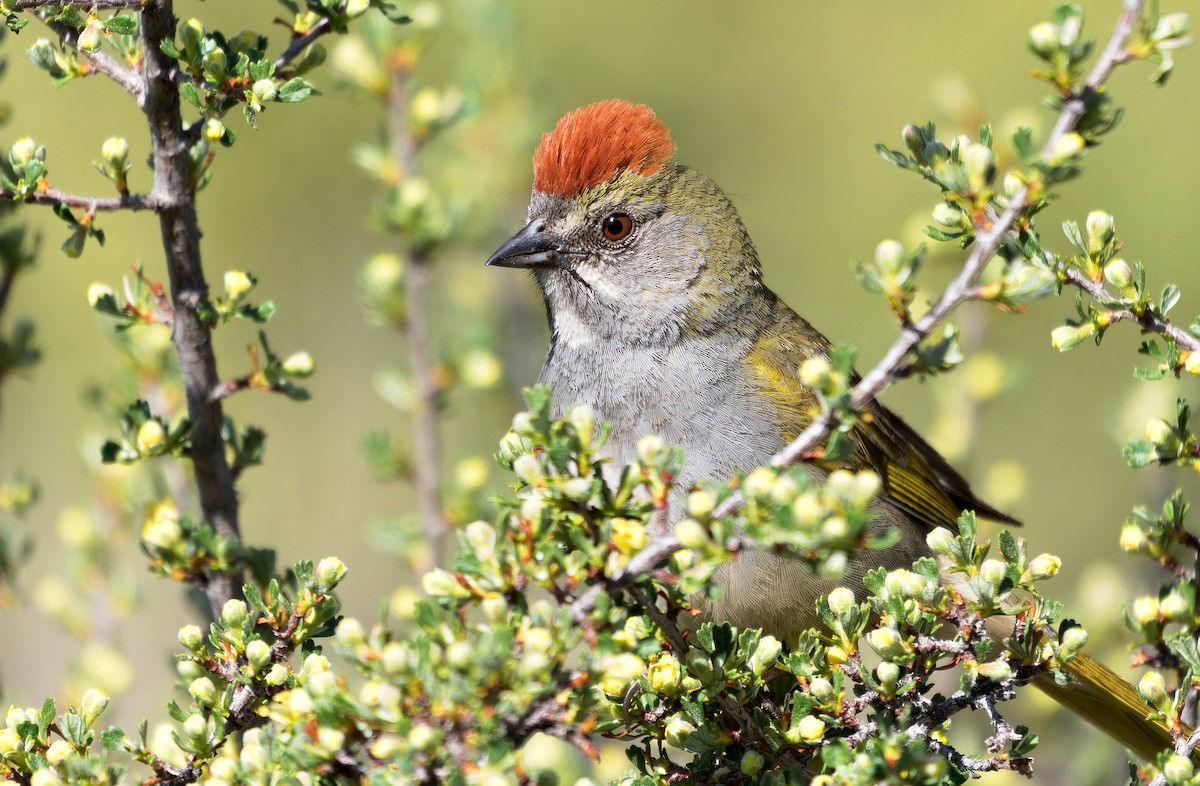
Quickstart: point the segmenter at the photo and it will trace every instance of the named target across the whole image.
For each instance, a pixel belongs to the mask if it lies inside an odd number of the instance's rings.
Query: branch
[[[861,410],[892,383],[915,348],[939,326],[958,305],[973,298],[973,283],[1028,208],[1028,191],[1023,187],[1010,201],[1008,207],[991,226],[980,226],[972,249],[961,270],[926,316],[914,324],[903,325],[899,336],[884,356],[850,392],[850,409]],[[1088,99],[1110,75],[1115,67],[1126,60],[1125,48],[1145,0],[1124,0],[1123,10],[1107,45],[1079,93],[1067,100],[1053,129],[1042,148],[1042,157],[1047,159],[1059,140],[1076,127],[1086,111]],[[618,572],[602,583],[593,585],[570,606],[570,617],[576,625],[585,625],[602,592],[610,592],[627,584],[631,579],[657,569],[682,546],[672,533],[655,537]],[[827,437],[840,421],[835,412],[827,411],[818,416],[795,440],[773,456],[768,464],[778,468],[789,467],[803,460]],[[735,492],[712,513],[714,519],[729,515],[741,508],[742,496]],[[1189,337],[1180,345],[1191,347],[1197,342]]]
[[[147,4],[148,0],[10,0],[10,6],[18,10],[24,10],[42,8],[63,8],[68,6],[85,7],[91,9],[141,9]]]
[[[90,213],[118,211],[122,210],[139,211],[145,210],[157,212],[162,209],[155,195],[123,195],[116,197],[93,197],[68,194],[48,186],[45,190],[24,196],[0,187],[0,198],[22,203],[54,206],[59,205],[85,210]]]
[[[89,51],[79,47],[79,32],[64,24],[49,20],[43,20],[51,30],[58,35],[62,44],[73,48],[87,59],[93,70],[108,77],[133,97],[140,108],[144,108],[146,97],[146,80],[140,73],[101,50]],[[142,1],[138,0],[113,7],[142,8]],[[91,6],[104,6],[103,2],[87,4]],[[59,3],[60,7],[69,3]]]
[[[156,200],[175,316],[172,337],[179,360],[191,423],[191,457],[203,517],[222,538],[240,540],[238,501],[233,473],[227,459],[222,430],[224,419],[220,401],[210,401],[210,393],[220,384],[210,329],[197,315],[197,307],[208,291],[202,268],[194,188],[189,175],[188,145],[181,117],[179,92],[174,80],[175,61],[160,50],[157,42],[174,35],[176,24],[172,0],[153,0],[142,11],[141,34],[145,54],[146,96],[144,107],[152,137],[154,184],[150,197]],[[215,618],[226,601],[238,595],[242,576],[235,574],[208,575],[204,588]]]
[[[332,31],[332,26],[328,17],[323,17],[304,34],[292,40],[287,49],[274,60],[274,67],[277,72],[281,71],[288,65],[318,38]]]
[[[413,413],[413,449],[417,458],[413,463],[413,479],[422,531],[429,546],[429,554],[433,564],[438,561],[447,528],[441,505],[440,448],[437,426],[438,398],[439,387],[434,377],[430,352],[428,298],[430,255],[424,248],[410,248],[410,262],[405,275],[405,296],[406,318],[404,330],[407,341],[410,369],[416,391],[416,400]],[[394,65],[392,87],[387,100],[389,112],[392,152],[403,178],[412,175],[417,144],[408,129],[408,92],[411,73],[406,65]]]
[[[978,225],[975,243],[961,270],[929,312],[917,323],[903,325],[899,336],[879,362],[850,392],[849,409],[861,410],[892,383],[910,355],[949,315],[958,305],[973,298],[973,283],[1028,208],[1028,189],[1022,188],[1010,201],[1008,207],[991,226]],[[1113,69],[1124,60],[1125,48],[1145,0],[1125,0],[1123,10],[1108,43],[1080,91],[1067,100],[1053,129],[1042,148],[1041,158],[1048,159],[1059,140],[1074,129],[1085,114],[1089,98],[1110,75]],[[818,416],[794,441],[772,457],[770,465],[779,468],[790,467],[803,460],[838,426],[839,418],[835,412],[827,411]],[[714,512],[714,516],[729,515],[741,506],[741,495],[733,495]]]
[[[1146,331],[1168,336],[1180,346],[1192,352],[1200,351],[1200,339],[1171,323],[1169,319],[1159,316],[1152,308],[1147,308],[1138,313],[1128,308],[1111,308],[1123,305],[1123,301],[1107,290],[1102,283],[1093,281],[1076,268],[1070,268],[1065,271],[1066,282],[1084,291],[1097,302],[1110,308],[1106,313],[1116,321],[1128,321],[1136,323]]]

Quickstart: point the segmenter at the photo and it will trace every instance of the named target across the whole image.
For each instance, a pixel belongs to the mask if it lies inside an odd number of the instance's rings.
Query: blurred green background
[[[477,107],[476,116],[430,151],[430,164],[464,149],[471,164],[447,168],[449,186],[480,196],[464,241],[438,263],[434,332],[452,344],[464,324],[489,326],[487,340],[505,365],[499,389],[453,391],[444,421],[447,469],[466,454],[488,456],[540,365],[547,337],[539,297],[524,276],[481,267],[489,252],[522,223],[529,185],[528,163],[537,139],[565,111],[595,100],[618,96],[651,105],[673,131],[681,161],[706,171],[732,195],[758,246],[769,284],[834,340],[859,346],[861,367],[872,364],[896,332],[885,305],[859,288],[847,262],[868,256],[883,237],[915,242],[938,196],[928,185],[884,164],[871,149],[875,141],[899,148],[902,125],[934,119],[948,133],[976,133],[981,119],[994,123],[1003,140],[1020,124],[1051,125],[1042,86],[1027,77],[1026,30],[1049,14],[1049,3],[846,2],[748,4],[459,0],[443,5],[445,25],[417,79],[420,84],[458,86]],[[306,349],[318,359],[310,403],[299,404],[252,391],[228,401],[228,412],[269,432],[265,466],[248,471],[241,485],[245,539],[279,549],[281,564],[336,553],[352,568],[342,596],[348,613],[370,620],[381,598],[407,578],[398,556],[375,548],[367,533],[372,523],[407,514],[409,490],[374,478],[361,451],[370,430],[406,426],[373,388],[378,369],[404,361],[401,337],[365,323],[357,279],[362,263],[394,242],[371,231],[366,216],[379,191],[351,162],[352,148],[381,134],[380,107],[339,88],[329,70],[310,76],[324,94],[298,106],[272,106],[253,133],[232,117],[240,141],[217,156],[214,181],[199,197],[205,264],[214,285],[228,268],[250,269],[261,281],[255,295],[279,306],[269,334],[277,353]],[[1023,519],[1033,550],[1058,553],[1066,565],[1055,591],[1091,629],[1118,623],[1118,605],[1151,586],[1140,562],[1119,553],[1116,534],[1131,505],[1158,501],[1177,484],[1195,493],[1195,476],[1125,469],[1120,442],[1141,434],[1147,416],[1172,416],[1175,383],[1134,383],[1136,330],[1116,328],[1102,354],[1088,344],[1063,357],[1050,347],[1049,331],[1074,312],[1070,300],[1050,300],[1020,319],[981,310],[963,318],[1002,362],[1006,392],[982,409],[958,462],[973,480]],[[81,646],[33,608],[40,582],[58,563],[55,523],[66,506],[91,506],[97,443],[117,430],[84,399],[85,388],[112,379],[119,362],[109,323],[96,319],[84,295],[91,281],[116,285],[140,261],[154,280],[164,277],[157,225],[150,215],[101,216],[109,243],[71,261],[56,252],[65,232],[47,210],[28,209],[25,216],[45,234],[40,267],[19,285],[9,312],[36,320],[45,360],[29,375],[6,384],[0,434],[0,471],[20,470],[42,484],[42,498],[24,525],[36,544],[21,579],[23,606],[1,612],[0,679],[5,702],[29,703],[56,692]],[[1166,90],[1149,84],[1147,65],[1121,69],[1110,86],[1128,117],[1085,161],[1085,172],[1038,221],[1055,248],[1066,249],[1057,225],[1098,208],[1114,213],[1127,258],[1145,261],[1153,284],[1176,283],[1184,290],[1179,319],[1197,311],[1200,269],[1193,259],[1200,176],[1200,65],[1187,50]],[[14,112],[0,148],[27,134],[48,147],[49,181],[66,192],[106,194],[106,184],[90,166],[108,135],[128,136],[135,163],[149,154],[140,114],[115,86],[97,77],[55,91],[23,56],[40,32],[36,24],[1,45],[10,66],[0,90]],[[178,625],[201,621],[176,585],[138,575],[142,613],[111,637],[137,678],[118,706],[121,721],[156,711],[174,676],[168,656]],[[964,381],[902,383],[884,400],[951,450],[961,424],[943,403]],[[273,29],[274,52],[287,40],[274,2],[179,2],[179,17],[199,16],[211,30]],[[222,375],[245,374],[254,328],[237,324],[217,332]],[[1087,32],[1106,38],[1119,3],[1089,1]],[[948,276],[960,254],[945,248],[932,257],[926,276],[931,288]],[[139,163],[130,178],[134,190],[148,188],[150,175]]]

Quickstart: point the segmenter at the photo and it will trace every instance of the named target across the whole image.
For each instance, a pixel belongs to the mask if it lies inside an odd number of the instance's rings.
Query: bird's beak
[[[499,267],[516,268],[561,267],[567,258],[576,255],[564,250],[562,240],[554,234],[544,231],[545,222],[539,219],[531,222],[507,241],[487,260],[486,265]]]

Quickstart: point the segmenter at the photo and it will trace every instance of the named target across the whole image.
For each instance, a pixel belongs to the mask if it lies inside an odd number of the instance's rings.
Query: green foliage
[[[638,443],[636,462],[616,468],[604,457],[608,426],[584,405],[556,412],[549,389],[527,391],[527,407],[500,441],[496,461],[513,476],[491,517],[457,528],[459,548],[449,568],[433,566],[420,580],[425,595],[409,613],[382,614],[378,623],[341,618],[334,593],[348,572],[333,556],[278,575],[273,551],[248,547],[206,517],[247,468],[262,463],[266,432],[250,425],[239,428],[218,402],[247,387],[305,400],[301,381],[315,372],[308,352],[277,356],[261,330],[249,373],[229,381],[198,381],[179,346],[186,396],[156,361],[134,366],[153,393],[172,392],[192,406],[176,417],[171,395],[146,396],[140,388],[117,407],[121,438],[104,443],[104,462],[201,461],[198,416],[215,407],[226,480],[196,473],[203,515],[189,514],[157,489],[140,529],[140,544],[152,572],[205,593],[213,617],[207,626],[183,626],[176,666],[186,692],[165,705],[174,724],[167,738],[96,727],[109,698],[92,689],[64,713],[48,698],[41,707],[10,709],[0,730],[0,775],[35,786],[62,783],[267,784],[315,777],[324,783],[444,783],[454,786],[557,782],[554,771],[539,771],[524,761],[529,740],[547,733],[594,757],[605,739],[625,745],[631,771],[616,783],[640,786],[666,783],[960,783],[979,773],[1007,769],[1028,775],[1038,737],[996,708],[1034,680],[1061,679],[1088,634],[1040,591],[1062,563],[1004,531],[991,543],[980,539],[973,513],[927,536],[930,555],[898,569],[846,576],[847,557],[857,549],[886,549],[896,536],[877,522],[881,478],[834,468],[854,451],[852,428],[862,420],[853,348],[840,348],[798,370],[832,436],[800,457],[820,468],[820,482],[806,466],[753,468],[694,489],[677,488],[686,457],[651,434]],[[375,256],[362,273],[368,313],[374,321],[407,331],[424,327],[421,295],[431,265],[461,231],[468,205],[417,169],[422,146],[466,116],[469,105],[452,88],[412,90],[412,67],[438,25],[437,12],[419,5],[410,16],[376,0],[282,0],[291,14],[289,47],[270,57],[267,37],[250,30],[231,37],[190,18],[171,37],[144,42],[149,10],[102,15],[84,4],[48,4],[40,14],[61,43],[38,42],[28,52],[55,85],[105,71],[145,92],[143,72],[129,66],[164,55],[178,68],[177,94],[198,116],[181,131],[182,193],[129,193],[132,168],[124,139],[109,139],[96,166],[118,194],[103,209],[178,210],[214,177],[215,145],[237,140],[223,121],[239,105],[250,126],[273,103],[297,103],[317,94],[306,76],[326,58],[318,38],[362,23],[371,42],[341,61],[342,78],[392,111],[386,144],[357,155],[366,170],[384,185],[375,224],[403,239],[402,253]],[[1138,370],[1144,380],[1200,373],[1200,327],[1180,331],[1167,319],[1181,297],[1168,285],[1157,299],[1140,263],[1124,263],[1112,216],[1090,213],[1084,227],[1066,223],[1069,256],[1045,248],[1034,220],[1122,116],[1101,84],[1092,84],[1081,7],[1063,3],[1029,33],[1036,77],[1054,89],[1048,104],[1064,113],[1063,129],[1038,146],[1028,128],[1011,139],[1017,167],[1001,176],[1001,154],[989,125],[977,139],[938,140],[932,123],[901,132],[906,153],[878,146],[880,156],[940,190],[926,235],[939,242],[999,257],[989,278],[949,293],[1018,313],[1033,300],[1074,288],[1077,318],[1052,333],[1053,346],[1066,351],[1123,320],[1155,335],[1141,349],[1157,366]],[[1183,525],[1188,505],[1177,492],[1159,514],[1139,509],[1121,533],[1125,550],[1148,555],[1169,574],[1159,594],[1136,600],[1126,618],[1141,647],[1138,661],[1155,669],[1138,685],[1149,714],[1170,724],[1177,744],[1153,762],[1169,784],[1190,782],[1195,743],[1181,731],[1187,689],[1200,686],[1199,539]],[[140,266],[119,295],[97,283],[87,294],[129,345],[194,315],[199,346],[234,319],[267,323],[276,307],[245,301],[258,281],[233,269],[224,275],[224,295],[188,290],[185,298],[146,276]],[[712,618],[722,566],[764,551],[806,566],[829,590],[818,593],[813,609],[791,609],[815,624],[783,640]],[[880,244],[872,261],[856,265],[860,283],[883,297],[907,337],[887,379],[951,371],[962,359],[957,330],[914,313],[924,249]],[[78,257],[88,238],[105,241],[93,222],[101,201],[58,193],[47,181],[46,150],[23,138],[0,165],[3,196],[18,201],[51,204],[70,231],[62,251]],[[500,371],[483,346],[444,361],[413,361],[412,380],[399,373],[385,376],[390,398],[432,424],[450,378],[493,385]],[[1154,420],[1124,453],[1131,466],[1200,464],[1188,408],[1181,400],[1174,421]],[[1189,43],[1187,17],[1149,9],[1111,59],[1151,61],[1165,81],[1174,51]],[[380,470],[421,480],[437,444],[426,455],[387,435],[372,437],[369,452]],[[0,269],[7,284],[33,262],[24,235],[17,229],[0,234]],[[0,376],[36,360],[31,329],[16,326],[0,353]],[[396,528],[392,542],[407,547],[424,541],[436,561],[441,509],[432,529]],[[37,495],[22,481],[0,485],[0,510],[19,514]],[[953,727],[954,715],[981,709],[989,726],[977,739]],[[0,532],[0,580],[23,548]],[[29,21],[4,1],[0,13],[12,31]],[[464,479],[463,499],[483,484]]]

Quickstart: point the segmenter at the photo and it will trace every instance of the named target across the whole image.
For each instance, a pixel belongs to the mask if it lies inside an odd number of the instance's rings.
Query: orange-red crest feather
[[[582,107],[562,117],[552,131],[544,135],[534,155],[534,190],[566,197],[577,195],[625,170],[630,170],[645,175],[652,174],[671,162],[674,151],[674,144],[666,127],[648,107],[614,99]]]

